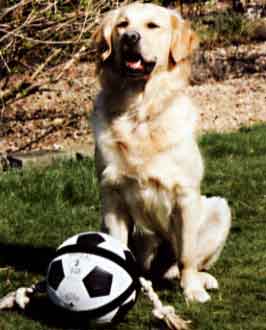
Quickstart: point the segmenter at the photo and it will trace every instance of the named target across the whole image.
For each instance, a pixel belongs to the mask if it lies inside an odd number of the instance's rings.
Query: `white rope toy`
[[[1,299],[0,300],[0,310],[14,308],[17,304],[21,309],[25,309],[27,305],[30,301],[30,295],[34,294],[36,290],[35,289],[35,285],[31,286],[33,287],[28,288],[22,287],[20,288],[15,291],[11,292],[5,296]]]
[[[157,294],[154,290],[152,286],[152,282],[145,279],[146,278],[140,277],[139,279],[142,289],[144,293],[149,299],[153,304],[153,308],[152,313],[154,317],[165,322],[169,329],[174,330],[183,330],[188,329],[188,325],[189,321],[185,321],[175,313],[175,310],[173,306],[167,305],[163,305]]]

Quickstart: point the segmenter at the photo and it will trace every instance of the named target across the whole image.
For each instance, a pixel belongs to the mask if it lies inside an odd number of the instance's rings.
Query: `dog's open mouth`
[[[137,78],[144,78],[150,75],[150,74],[154,68],[156,63],[153,61],[149,62],[144,60],[142,56],[137,52],[127,51],[123,53],[124,65],[123,69],[126,75],[129,76]]]

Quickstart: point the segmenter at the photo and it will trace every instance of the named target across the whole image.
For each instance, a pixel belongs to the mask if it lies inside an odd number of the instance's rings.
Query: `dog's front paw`
[[[205,288],[207,288],[203,280],[207,279],[202,275],[200,275],[205,273],[201,273],[195,271],[187,270],[182,272],[181,285],[184,291],[185,300],[189,303],[190,302],[197,302],[204,303],[210,300],[210,297]]]
[[[180,273],[179,269],[177,265],[172,265],[165,273],[163,276],[163,278],[167,280],[178,279],[180,278]]]
[[[210,300],[211,299],[209,295],[205,289],[203,288],[193,288],[187,287],[189,288],[184,289],[184,293],[185,299],[187,303],[191,302],[195,302],[204,303]]]

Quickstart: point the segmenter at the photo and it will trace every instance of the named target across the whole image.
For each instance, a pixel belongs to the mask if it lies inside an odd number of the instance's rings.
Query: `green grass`
[[[196,304],[187,307],[177,284],[171,289],[164,288],[158,291],[163,301],[174,305],[179,313],[184,317],[192,320],[192,329],[211,330],[253,330],[266,329],[265,319],[266,297],[266,168],[266,125],[249,129],[243,129],[236,133],[220,135],[216,134],[205,135],[200,141],[206,164],[206,172],[203,184],[203,192],[208,195],[221,195],[228,199],[232,208],[233,222],[231,233],[221,258],[211,271],[220,281],[220,290],[212,294],[212,301],[204,305]],[[83,231],[99,229],[99,196],[93,161],[86,161],[60,163],[46,170],[30,170],[9,172],[0,176],[0,296],[21,285],[28,285],[44,276],[45,270],[56,246],[73,234]],[[73,329],[73,323],[69,322],[67,316],[57,315],[52,305],[41,299],[25,312],[13,311],[1,312],[0,323],[0,330],[36,330]],[[162,329],[157,323],[151,323],[150,305],[145,297],[140,296],[137,304],[131,311],[124,322],[115,327],[108,326],[103,329],[132,330]]]

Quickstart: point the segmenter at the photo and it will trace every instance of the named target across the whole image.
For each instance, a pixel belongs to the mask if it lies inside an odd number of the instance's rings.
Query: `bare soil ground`
[[[69,70],[60,82],[43,86],[40,92],[30,96],[21,98],[2,108],[0,116],[0,153],[7,153],[19,151],[40,150],[86,151],[86,154],[93,149],[93,141],[89,121],[93,100],[97,91],[97,85],[94,73],[94,65],[90,63],[80,63]],[[188,88],[188,92],[200,106],[200,130],[203,132],[212,130],[220,132],[236,130],[243,126],[251,125],[266,121],[266,43],[257,44],[238,47],[230,47],[226,49],[218,49],[205,53],[202,61],[202,54],[198,56],[193,66],[193,77],[194,85]],[[20,75],[14,79],[21,79]]]

